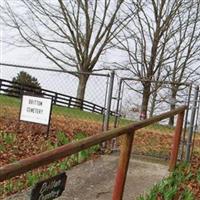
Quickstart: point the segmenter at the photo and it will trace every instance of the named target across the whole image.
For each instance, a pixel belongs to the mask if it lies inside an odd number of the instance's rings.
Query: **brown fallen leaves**
[[[10,144],[0,138],[0,166],[25,158],[29,157],[36,154],[40,153],[49,149],[49,145],[54,144],[57,142],[56,134],[60,131],[64,132],[69,139],[69,140],[73,140],[75,134],[81,132],[87,133],[88,136],[97,134],[97,133],[101,132],[101,123],[75,119],[61,116],[53,117],[48,139],[47,141],[45,137],[47,132],[47,127],[41,125],[23,122],[19,122],[16,115],[12,119],[8,118],[0,117],[0,133],[10,133],[16,135],[15,140]],[[156,132],[144,130],[141,130],[136,132],[134,140],[134,151],[141,154],[147,154],[156,155],[169,156],[170,151],[172,142],[173,135],[168,133],[169,134],[163,134],[158,131]],[[187,186],[195,195],[197,200],[200,199],[200,193],[199,182],[195,179],[191,179],[181,185],[179,193]],[[200,157],[196,156],[192,158],[192,164],[190,170],[195,175],[200,167]],[[162,196],[158,194],[157,200],[162,200]],[[199,137],[196,141],[196,144],[200,144],[200,140]],[[22,181],[24,176],[21,176]],[[17,180],[17,177],[13,179]]]

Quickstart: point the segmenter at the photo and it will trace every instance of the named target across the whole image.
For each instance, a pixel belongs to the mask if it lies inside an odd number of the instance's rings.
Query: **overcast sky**
[[[58,68],[54,64],[45,57],[32,48],[22,48],[11,46],[2,42],[6,40],[8,36],[8,32],[1,26],[0,29],[0,52],[0,62],[3,62],[13,64],[32,66],[52,68]],[[47,73],[30,70],[25,70],[32,75],[38,78],[39,82],[41,83],[42,87],[60,92],[66,94],[76,96],[77,80],[74,76],[66,75],[55,73]],[[107,79],[105,78],[100,78],[94,77],[89,81],[87,85],[86,96],[86,100],[88,100],[103,106],[104,104],[104,99],[106,91],[106,87]],[[113,62],[119,62],[123,63],[126,58],[125,54],[120,53],[115,51],[108,51],[103,57],[102,61],[106,63]],[[0,78],[2,78],[11,80],[21,69],[17,69],[6,67],[0,66]],[[129,99],[136,105],[141,103],[137,95],[131,91],[130,95],[128,88],[124,94],[125,98]],[[117,82],[115,82],[115,86],[114,95],[115,97],[117,94]],[[128,103],[125,99],[124,102],[127,106]],[[114,105],[116,103],[113,101]],[[114,106],[111,107],[114,108]]]

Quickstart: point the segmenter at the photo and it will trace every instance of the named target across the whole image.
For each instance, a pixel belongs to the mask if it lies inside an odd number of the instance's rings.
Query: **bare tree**
[[[13,32],[13,28],[21,36],[15,41],[9,41],[9,43],[18,46],[22,46],[26,45],[35,49],[63,70],[69,69],[69,66],[79,73],[75,74],[79,80],[79,83],[77,91],[77,98],[83,99],[85,94],[86,84],[89,77],[89,73],[93,72],[94,68],[101,56],[107,49],[112,47],[110,43],[115,37],[131,19],[132,17],[120,11],[124,4],[124,0],[56,0],[52,1],[48,0],[19,0],[15,1],[9,0],[3,0],[0,7],[1,15],[1,22]]]
[[[159,1],[151,0],[147,1],[143,0],[139,0],[133,1],[129,8],[131,11],[133,5],[137,7],[138,12],[132,21],[131,25],[129,25],[123,35],[124,41],[120,42],[121,46],[119,46],[120,49],[126,51],[129,59],[127,65],[127,70],[132,71],[132,76],[140,78],[143,86],[143,95],[142,99],[141,112],[146,119],[147,115],[147,111],[149,100],[151,93],[155,91],[151,89],[151,81],[157,79],[159,73],[159,79],[162,80],[166,78],[166,74],[164,74],[164,68],[166,67],[168,59],[170,58],[172,53],[166,50],[170,48],[168,44],[173,34],[170,28],[173,24],[178,11],[181,5],[182,1],[180,0],[168,0],[170,1],[160,0]]]
[[[177,19],[176,26],[172,27],[179,31],[174,36],[172,41],[173,43],[171,50],[175,53],[172,59],[170,65],[169,63],[171,76],[169,76],[170,81],[175,83],[171,85],[171,99],[173,100],[170,105],[170,110],[175,109],[178,92],[183,89],[182,84],[192,79],[196,71],[199,67],[198,63],[198,59],[200,52],[200,42],[199,44],[200,34],[199,30],[200,26],[200,13],[199,15],[200,7],[200,1],[192,0],[184,5],[179,11],[177,15]],[[169,121],[169,125],[174,125],[174,117],[171,117]]]
[[[151,89],[152,87],[151,92],[152,96],[150,102],[151,100],[150,104],[151,103],[149,114],[149,117],[152,117],[153,116],[157,106],[155,105],[158,104],[157,98],[158,94],[159,88],[161,88],[162,84],[162,82],[160,82],[160,80],[162,68],[160,67],[157,72],[156,74],[155,81],[155,82],[151,84]]]
[[[199,1],[181,0],[161,0],[157,1],[153,0],[139,0],[133,1],[131,6],[130,4],[128,9],[132,10],[132,6],[137,7],[137,13],[132,21],[120,37],[124,39],[123,42],[119,41],[118,48],[126,52],[127,52],[128,58],[125,68],[133,74],[131,76],[137,77],[140,79],[143,86],[142,97],[141,111],[145,119],[147,117],[147,113],[150,96],[153,92],[155,100],[156,95],[155,91],[163,84],[152,84],[152,81],[163,81],[174,75],[177,78],[172,78],[169,80],[176,82],[181,80],[176,80],[182,76],[181,70],[183,66],[188,67],[190,63],[195,60],[188,61],[189,54],[193,58],[194,53],[199,50],[195,43],[198,39],[191,29],[191,27],[198,27],[196,23],[197,19],[198,8]],[[181,41],[181,49],[178,58],[176,52],[179,45],[177,40]],[[179,66],[177,70],[173,72],[173,65]],[[180,65],[179,59],[184,62]],[[187,56],[188,63],[184,61]],[[182,52],[189,52],[184,54],[184,59]],[[187,27],[187,20],[190,27]],[[191,12],[190,17],[187,13]],[[151,115],[153,114],[153,110],[151,110]],[[190,50],[194,47],[194,51]],[[152,105],[152,109],[156,105]],[[192,40],[191,44],[188,43]]]

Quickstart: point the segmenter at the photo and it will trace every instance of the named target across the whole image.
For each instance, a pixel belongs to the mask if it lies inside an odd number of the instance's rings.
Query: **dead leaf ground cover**
[[[19,122],[16,117],[11,119],[5,118],[0,118],[0,166],[2,166],[16,161],[25,158],[35,155],[42,152],[50,150],[57,147],[75,140],[80,140],[90,135],[94,135],[98,133],[101,128],[101,124],[97,123],[92,123],[85,121],[78,121],[74,119],[59,117],[55,119],[53,117],[48,139],[45,138],[47,131],[47,127],[41,125],[23,122]],[[8,181],[0,182],[0,198],[4,198],[6,196],[17,192],[27,187],[32,185],[39,180],[59,172],[59,171],[68,169],[70,167],[86,160],[93,155],[96,151],[98,147],[93,147],[86,151],[83,151],[78,154],[62,160],[60,162],[56,162],[51,165],[44,167],[38,169],[19,177],[14,178]]]
[[[102,124],[96,120],[92,121],[63,116],[53,115],[48,140],[44,137],[46,135],[47,127],[40,125],[23,122],[19,122],[16,112],[10,114],[7,112],[0,117],[0,166],[17,161],[18,160],[52,149],[72,141],[73,140],[79,140],[85,137],[101,132]],[[38,181],[46,177],[51,176],[59,172],[90,158],[88,157],[96,158],[95,153],[96,148],[89,151],[84,151],[78,154],[54,163],[45,167],[43,167],[7,181],[0,183],[0,198],[4,198],[6,196],[17,192],[36,183]],[[136,153],[164,157],[169,156],[173,134],[173,130],[169,131],[165,134],[165,129],[156,129],[156,131],[151,128],[150,130],[144,129],[136,132],[134,142],[134,146],[133,148]],[[199,145],[200,141],[197,136],[196,144]]]

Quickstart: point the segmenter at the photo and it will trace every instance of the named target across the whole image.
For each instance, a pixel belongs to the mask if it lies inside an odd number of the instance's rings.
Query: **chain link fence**
[[[161,82],[157,81],[153,81],[148,83],[151,84],[151,94],[150,94],[147,112],[147,117],[155,116],[168,111],[174,108],[183,105],[189,106],[187,112],[186,110],[185,117],[182,138],[179,154],[179,159],[186,159],[188,153],[191,154],[192,149],[192,145],[194,152],[198,152],[198,140],[199,136],[198,132],[199,110],[199,100],[197,101],[197,97],[195,97],[196,89],[194,85],[187,83],[181,83],[178,88],[178,89],[174,95],[172,88],[176,88],[177,84],[172,82],[165,81]],[[176,117],[161,121],[159,124],[151,125],[146,128],[142,129],[135,134],[134,149],[135,154],[155,157],[163,159],[169,159],[172,142],[173,134],[174,134],[177,117]],[[142,101],[143,93],[143,89],[142,80],[135,79],[123,77],[118,79],[118,92],[116,92],[116,97],[117,101],[116,106],[116,112],[120,117],[116,116],[115,121],[115,127],[120,126],[134,122],[138,121],[143,120],[143,114],[141,110]],[[196,113],[193,119],[192,118],[193,113],[192,109]],[[193,104],[196,100],[198,103],[195,105]],[[195,130],[197,133],[194,138],[194,134]]]
[[[18,124],[25,129],[29,126],[24,122],[19,122],[19,116],[21,100],[22,95],[25,94],[41,96],[48,98],[52,98],[53,104],[53,108],[49,135],[53,132],[63,131],[67,132],[71,135],[76,134],[76,132],[83,132],[90,135],[102,131],[104,121],[107,110],[108,103],[107,103],[110,80],[110,74],[88,73],[89,77],[86,86],[84,100],[77,98],[76,99],[78,86],[78,73],[67,71],[64,72],[59,70],[14,65],[8,64],[1,64],[0,91],[1,102],[0,111],[1,119],[7,120],[13,120],[13,123]],[[18,76],[20,72],[25,72],[37,79],[40,86],[39,89],[30,86],[12,82],[13,78]],[[45,133],[45,127],[32,124],[34,126],[34,130],[41,130],[44,135]],[[114,114],[109,107],[108,115],[114,115]]]
[[[62,145],[83,139],[91,135],[94,135],[102,131],[102,129],[106,130],[109,126],[109,119],[112,123],[115,113],[111,111],[111,96],[113,88],[114,73],[83,73],[89,77],[86,86],[84,99],[77,98],[78,78],[79,73],[34,67],[21,66],[9,64],[1,63],[0,68],[0,165],[2,166],[55,148]],[[100,148],[99,144],[95,146],[47,166],[34,170],[19,177],[0,183],[0,199],[13,194],[27,187],[33,186],[38,181],[54,175],[62,171],[69,169],[73,166],[83,162],[95,155]],[[48,98],[51,98],[53,103],[50,127],[43,125],[21,121],[19,119],[21,103],[21,99],[23,95],[30,95]],[[39,84],[39,88],[33,85],[13,82],[13,78],[18,76],[20,72],[24,72],[35,78]]]
[[[143,114],[141,110],[143,86],[141,80],[123,77],[122,79],[112,74],[90,74],[85,92],[85,96],[84,100],[76,99],[76,93],[78,86],[78,82],[77,73],[66,71],[64,72],[59,70],[21,66],[1,64],[1,101],[0,114],[1,120],[5,120],[0,125],[12,122],[13,126],[7,126],[6,130],[11,132],[15,123],[15,131],[20,131],[29,130],[30,125],[33,132],[41,132],[42,136],[46,134],[47,128],[40,125],[30,124],[19,121],[20,101],[20,97],[25,93],[31,93],[33,88],[26,88],[21,85],[15,85],[19,93],[17,96],[9,94],[9,90],[13,86],[12,79],[23,70],[37,79],[42,89],[36,95],[42,94],[43,97],[52,98],[54,105],[52,115],[49,135],[54,135],[58,132],[62,131],[68,134],[71,138],[78,133],[82,132],[88,135],[92,135],[104,130],[110,129],[114,127],[126,125],[135,121],[142,120]],[[150,117],[170,110],[181,105],[187,105],[188,109],[185,114],[185,118],[180,155],[180,157],[184,157],[186,149],[185,146],[192,146],[198,136],[193,137],[193,132],[198,132],[199,115],[198,111],[192,120],[192,108],[195,108],[196,112],[199,105],[199,99],[197,100],[197,105],[193,105],[193,101],[200,95],[195,96],[195,87],[187,83],[180,83],[178,89],[174,96],[172,88],[176,88],[177,83],[165,81],[161,82],[157,81],[151,81],[151,92],[148,105],[147,116]],[[140,131],[142,133],[136,134],[136,144],[134,150],[136,154],[149,155],[166,159],[169,158],[171,146],[171,140],[173,136],[176,119],[176,117],[161,122]],[[197,151],[194,147],[191,152],[196,152]]]

